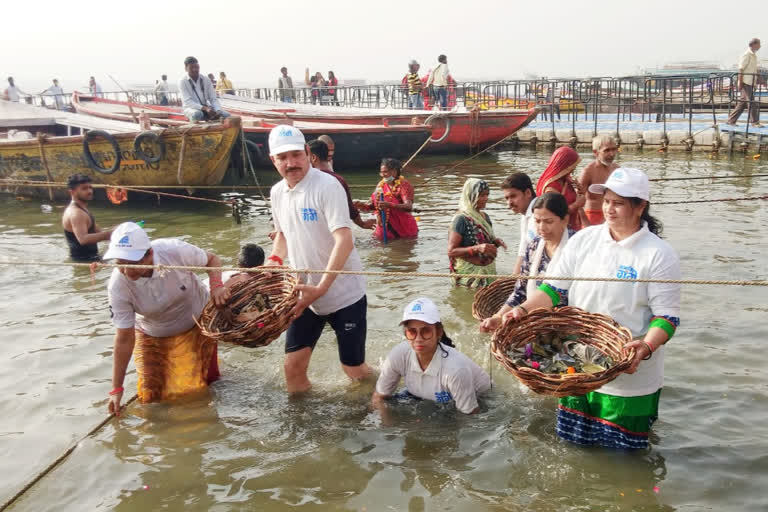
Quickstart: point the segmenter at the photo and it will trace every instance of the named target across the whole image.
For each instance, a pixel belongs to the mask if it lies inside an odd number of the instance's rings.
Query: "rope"
[[[209,202],[228,205],[234,204],[234,200],[221,200],[206,198],[163,192],[159,192],[138,187],[128,187],[120,185],[98,184],[92,184],[93,188],[109,188],[126,190],[135,192],[175,198]],[[68,187],[66,183],[48,182],[41,182],[33,180],[17,180],[9,178],[6,179],[0,178],[0,185],[8,185],[38,187]],[[170,188],[190,188],[188,187],[167,187]]]
[[[506,274],[461,274],[441,272],[368,271],[296,269],[269,267],[242,268],[238,267],[221,267],[129,264],[93,263],[20,261],[2,260],[0,265],[22,266],[77,267],[83,267],[96,270],[100,267],[113,268],[157,269],[160,273],[165,270],[210,271],[233,271],[243,273],[282,273],[305,274],[358,275],[377,277],[414,277],[437,278],[480,278],[499,279],[503,278],[524,279],[580,281],[642,283],[685,284],[694,285],[753,286],[768,286],[768,280],[704,280],[682,279],[657,279],[643,278],[629,279],[605,277],[563,276]]]
[[[245,133],[243,129],[241,129],[241,145],[244,155],[247,159],[249,167],[251,173],[255,183],[258,191],[262,198],[265,203],[270,202],[264,193],[258,180],[254,168],[249,151],[246,144]],[[245,164],[245,159],[243,159],[243,164]]]
[[[768,199],[768,195],[764,195],[762,196],[741,197],[731,198],[710,199],[700,200],[670,201],[655,202],[651,203],[652,206],[665,205],[692,204],[695,203],[703,203],[726,202],[735,201],[758,200],[763,200]],[[413,213],[456,211],[455,207],[451,208],[447,207],[445,208],[435,208],[413,209]],[[508,211],[508,208],[485,208],[484,211]]]
[[[56,459],[44,469],[40,472],[14,495],[0,506],[0,512],[3,512],[13,505],[17,500],[27,492],[43,478],[52,471],[66,459],[85,439],[94,435],[99,431],[111,420],[116,416],[112,412],[101,422],[68,448]],[[120,409],[123,410],[138,398],[138,394],[134,394]]]
[[[427,145],[431,140],[431,134],[424,142],[409,159],[402,165],[401,169],[405,169],[411,162]]]
[[[180,185],[183,184],[183,163],[186,150],[187,140],[187,135],[190,130],[197,126],[193,124],[186,128],[181,132],[182,138],[178,164],[177,175],[177,180]]]
[[[53,178],[49,168],[43,145],[46,137],[43,133],[38,133],[37,137],[39,150],[41,159],[47,175],[48,181],[53,181]],[[49,196],[49,200],[53,201],[54,197],[53,192],[53,188],[49,186],[48,188]]]
[[[768,174],[738,174],[740,175],[722,176],[681,177],[669,178],[652,178],[648,181],[654,182],[675,181],[710,180],[723,179],[762,178],[768,177]],[[230,186],[222,185],[197,185],[193,187],[197,190],[223,190],[231,192],[242,190],[262,190],[266,186],[273,186],[275,183],[267,185],[234,185]],[[180,185],[133,185],[133,189],[151,189],[155,190],[172,189],[186,189],[191,187]],[[11,178],[0,178],[0,185],[4,181],[24,181],[28,183],[40,183],[55,186],[67,186],[66,183],[50,181],[24,180],[15,180]],[[349,184],[348,188],[361,188],[368,189],[375,188],[376,184]],[[94,189],[103,186],[99,184],[93,184]],[[427,183],[422,183],[418,186],[425,186]],[[443,186],[434,183],[432,186]]]

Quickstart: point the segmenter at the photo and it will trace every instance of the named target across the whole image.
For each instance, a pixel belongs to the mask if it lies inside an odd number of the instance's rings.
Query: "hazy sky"
[[[4,0],[0,22],[0,74],[14,76],[22,88],[32,93],[57,76],[66,90],[86,86],[88,75],[95,75],[106,91],[116,89],[107,74],[125,83],[151,83],[164,72],[174,84],[183,72],[183,58],[195,54],[205,73],[225,70],[236,86],[272,85],[284,64],[295,79],[302,79],[305,66],[325,74],[332,68],[340,79],[399,80],[405,72],[408,59],[417,58],[425,72],[445,52],[452,73],[459,81],[482,78],[522,78],[525,73],[549,76],[588,76],[628,74],[674,61],[707,60],[733,66],[751,36],[763,37],[768,45],[768,0],[728,4],[717,0],[615,1],[587,0],[526,2],[486,0],[429,2],[390,0],[386,2],[275,0],[149,0],[82,2],[38,0],[34,2]],[[768,46],[761,55],[768,60]]]

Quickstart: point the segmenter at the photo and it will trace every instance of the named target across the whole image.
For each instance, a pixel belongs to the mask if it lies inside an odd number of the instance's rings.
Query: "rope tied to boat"
[[[754,286],[763,287],[768,286],[768,280],[719,280],[639,278],[629,279],[613,277],[589,276],[563,276],[511,274],[461,274],[446,272],[367,271],[332,270],[322,269],[301,269],[270,267],[221,267],[166,265],[161,264],[155,265],[105,263],[49,262],[14,260],[0,260],[0,265],[22,266],[59,267],[78,267],[96,270],[100,268],[114,268],[153,269],[159,272],[170,270],[198,271],[202,272],[217,271],[232,271],[240,273],[282,273],[305,274],[358,275],[373,277],[387,277],[451,278],[524,279],[579,281],[636,283],[652,283],[698,285],[747,286]]]
[[[38,131],[37,136],[38,145],[41,161],[46,172],[48,180],[52,182],[53,178],[49,168],[46,156],[44,149],[44,143],[47,139],[47,134]],[[48,188],[49,196],[49,200],[53,201],[54,197],[53,192],[53,188],[49,186]]]

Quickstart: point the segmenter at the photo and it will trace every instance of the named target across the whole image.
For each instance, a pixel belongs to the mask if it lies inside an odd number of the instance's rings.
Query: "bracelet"
[[[224,284],[221,282],[219,282],[211,286],[211,291],[219,288],[224,287]]]
[[[123,393],[124,389],[123,387],[117,387],[119,388],[115,388],[108,393],[110,394],[108,395],[113,396],[117,394]]]
[[[276,255],[270,255],[267,259],[271,261],[275,261],[276,262],[280,265],[282,266],[284,263],[283,264],[283,259]]]
[[[648,360],[652,357],[654,350],[654,349],[653,345],[649,342],[645,340],[643,340],[643,342],[648,348],[650,352],[648,356],[643,358],[643,360]]]
[[[469,247],[468,250],[469,256],[471,257],[475,256],[475,251],[473,247]]]
[[[519,309],[523,310],[526,315],[530,313],[529,312],[525,307],[521,305],[517,305],[516,307],[521,308]]]

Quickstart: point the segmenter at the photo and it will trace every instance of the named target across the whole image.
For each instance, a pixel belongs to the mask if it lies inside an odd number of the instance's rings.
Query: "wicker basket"
[[[503,278],[495,281],[488,286],[480,289],[475,295],[473,303],[472,312],[474,318],[481,321],[492,316],[497,313],[505,303],[509,296],[513,293],[517,280],[512,278]]]
[[[233,285],[230,291],[231,295],[225,308],[217,309],[211,300],[205,307],[198,324],[204,334],[218,341],[235,344],[246,347],[261,347],[266,346],[276,339],[287,329],[291,322],[289,313],[298,301],[298,277],[294,274],[282,272],[278,273],[259,272],[254,274],[248,279]],[[259,312],[256,306],[265,295],[268,299],[269,308]],[[236,316],[253,311],[246,321],[238,321]],[[288,268],[286,267],[268,267],[272,268]]]
[[[590,313],[574,307],[563,307],[553,311],[538,309],[525,316],[518,322],[510,322],[496,331],[492,336],[491,349],[494,357],[511,373],[534,392],[559,397],[584,394],[597,389],[616,378],[629,367],[634,356],[634,349],[622,354],[623,346],[633,340],[630,331],[605,315]],[[594,373],[558,374],[546,374],[532,368],[516,365],[507,354],[508,348],[523,346],[528,343],[536,341],[537,335],[549,334],[553,332],[563,335],[578,335],[584,343],[593,346],[611,358],[616,363],[610,369]]]

